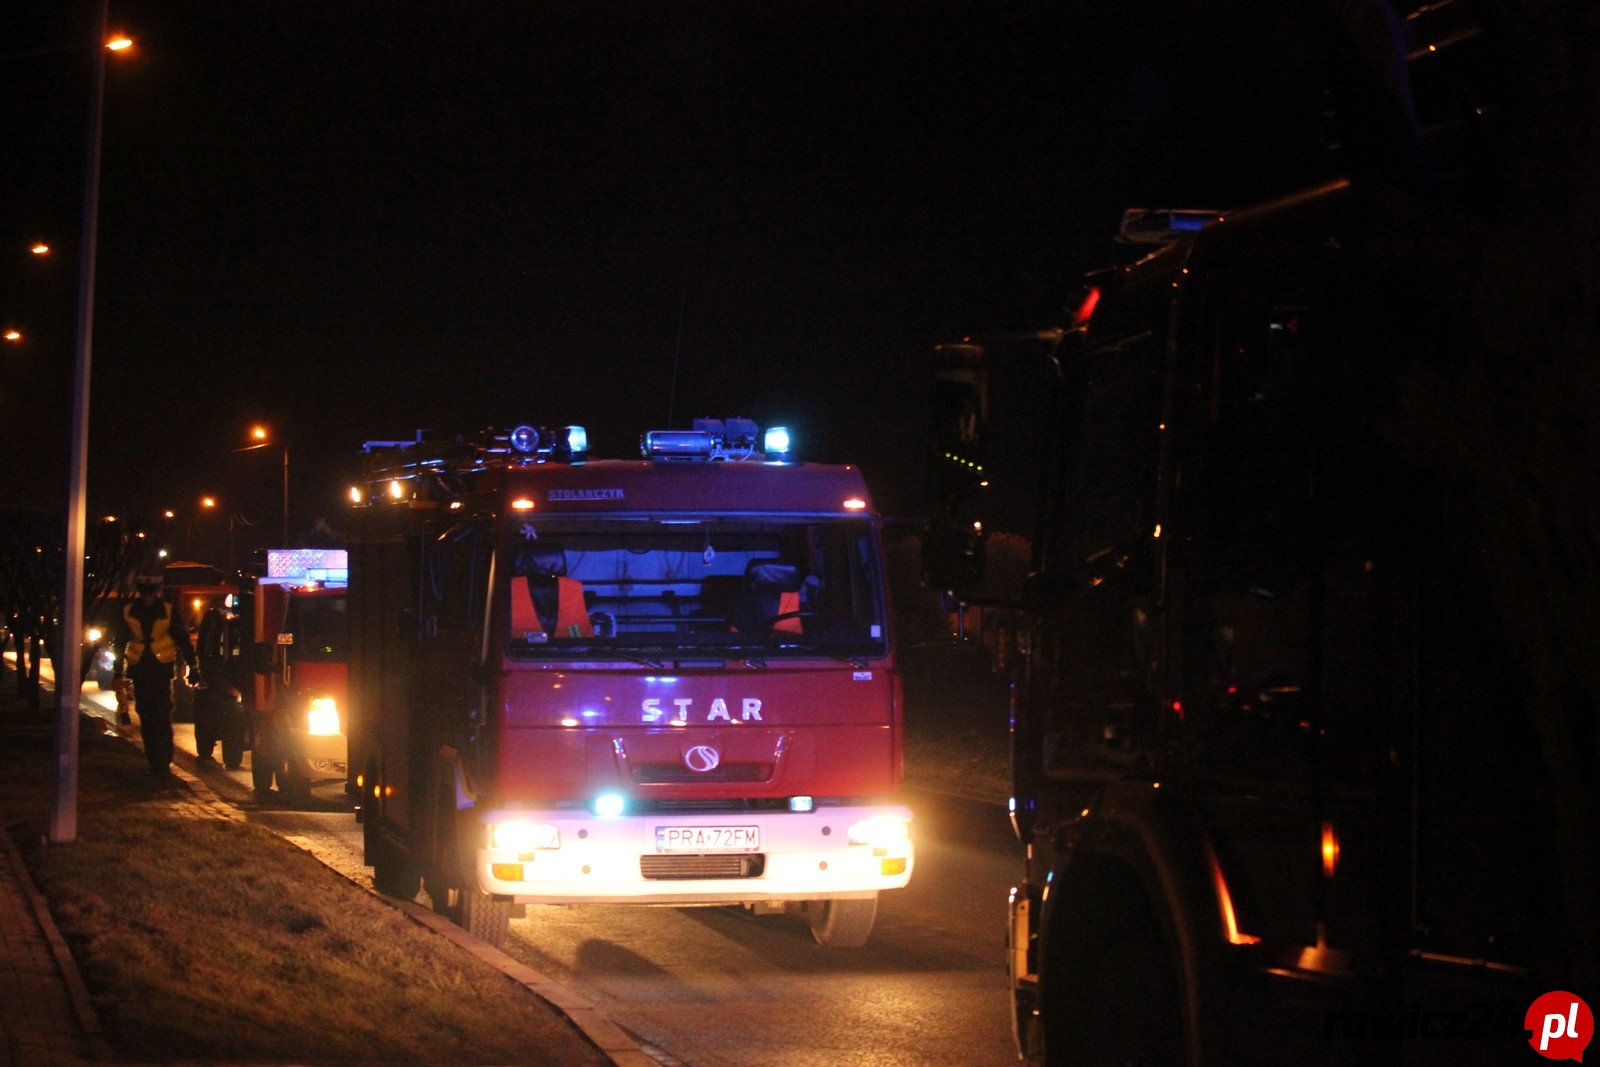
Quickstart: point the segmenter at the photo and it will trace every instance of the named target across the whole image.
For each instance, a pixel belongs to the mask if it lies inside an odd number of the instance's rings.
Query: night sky
[[[288,435],[294,529],[337,511],[362,441],[531,422],[587,424],[597,454],[634,455],[640,431],[710,414],[788,423],[812,457],[862,463],[886,512],[914,516],[919,502],[926,353],[969,332],[1048,326],[1076,274],[1128,254],[1109,240],[1126,206],[1234,207],[1309,182],[1322,161],[1313,92],[1280,80],[1294,62],[1183,3],[481,3],[451,6],[356,2],[113,2],[111,21],[139,43],[109,64],[96,293],[90,462],[90,514],[186,509],[208,491],[245,519],[279,525],[280,452],[235,453],[255,420]],[[0,490],[9,504],[50,504],[63,496],[89,69],[87,51],[42,51],[93,39],[94,3],[14,3],[4,19],[1,318],[27,331],[27,341],[0,349]],[[26,255],[39,237],[58,248],[50,263]]]

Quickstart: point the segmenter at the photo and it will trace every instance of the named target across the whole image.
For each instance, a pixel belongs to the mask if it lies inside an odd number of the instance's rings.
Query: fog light
[[[625,798],[619,794],[605,794],[595,798],[593,809],[596,815],[603,818],[612,818],[621,816],[625,810]]]
[[[489,834],[491,847],[499,849],[521,853],[539,849],[559,849],[561,845],[559,829],[552,824],[534,824],[527,820],[514,820],[504,823],[491,824]]]
[[[790,798],[789,803],[789,807],[792,812],[810,812],[814,810],[814,798],[810,796],[795,796]]]
[[[899,875],[905,873],[907,862],[904,857],[897,858],[881,859],[880,864],[881,874],[885,876]]]
[[[848,841],[850,845],[869,845],[875,848],[891,848],[901,844],[908,840],[908,829],[906,820],[890,815],[882,815],[861,820],[849,826]]]
[[[496,863],[491,865],[490,870],[494,878],[500,881],[520,882],[524,880],[524,865],[519,863]]]

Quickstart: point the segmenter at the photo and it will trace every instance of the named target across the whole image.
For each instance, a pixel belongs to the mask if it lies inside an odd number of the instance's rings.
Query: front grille
[[[786,796],[767,798],[677,798],[643,799],[630,804],[630,810],[642,813],[706,813],[760,811],[790,811],[790,799]]]
[[[640,857],[640,874],[646,880],[676,880],[750,878],[760,877],[764,870],[764,855],[757,853],[726,854],[644,855]]]
[[[633,769],[634,780],[642,784],[662,784],[696,782],[764,782],[770,780],[775,766],[769,763],[725,763],[708,772],[693,772],[681,763],[646,763],[635,765]]]

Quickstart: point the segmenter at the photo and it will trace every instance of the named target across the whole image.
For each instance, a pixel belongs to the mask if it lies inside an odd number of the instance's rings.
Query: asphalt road
[[[1014,1064],[1004,963],[1006,893],[1021,868],[1021,849],[999,807],[927,792],[905,797],[915,813],[916,870],[908,888],[883,895],[872,940],[861,950],[824,950],[800,922],[782,917],[752,916],[737,908],[528,907],[526,917],[513,921],[505,952],[579,994],[629,1032],[663,1063],[697,1067],[834,1067],[839,1063],[898,1066]],[[192,724],[175,724],[178,758],[217,792],[365,886],[371,871],[362,864],[360,832],[338,779],[317,784],[302,809],[253,799],[247,761],[240,772],[194,762]],[[85,703],[106,705],[90,685],[85,688]]]

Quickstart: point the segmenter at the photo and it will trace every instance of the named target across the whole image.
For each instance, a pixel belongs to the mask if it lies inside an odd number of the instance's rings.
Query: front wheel
[[[472,887],[463,888],[452,884],[441,884],[441,877],[437,874],[423,878],[423,888],[427,892],[434,911],[496,949],[503,947],[508,934],[513,905],[511,900],[492,896]]]
[[[265,793],[271,790],[276,775],[275,768],[280,761],[271,726],[265,722],[258,720],[255,726],[254,735],[251,746],[251,766],[252,784],[257,793]]]
[[[807,902],[805,910],[814,939],[822,946],[832,948],[858,948],[864,946],[874,926],[878,899],[875,894],[867,899],[836,899]]]
[[[414,901],[418,894],[421,878],[414,864],[402,850],[384,840],[381,832],[370,820],[364,827],[364,844],[365,862],[372,867],[374,888],[381,893],[408,901]]]
[[[470,933],[492,946],[498,948],[503,946],[507,938],[512,910],[512,900],[494,897],[475,889],[459,890],[461,903],[459,924]]]

